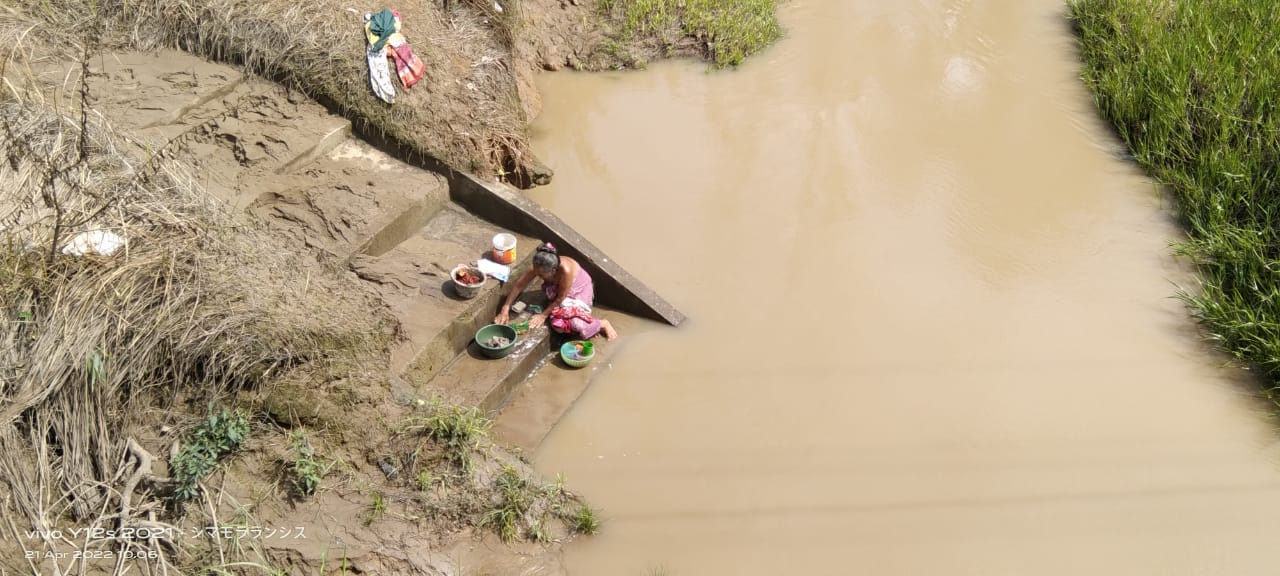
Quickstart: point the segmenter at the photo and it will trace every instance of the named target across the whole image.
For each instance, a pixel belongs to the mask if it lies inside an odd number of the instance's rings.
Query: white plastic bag
[[[482,272],[493,278],[504,283],[508,281],[510,272],[510,267],[483,258],[478,261],[478,266]]]
[[[74,237],[62,250],[64,254],[81,257],[87,254],[95,254],[103,256],[110,256],[125,245],[126,239],[107,230],[89,230],[81,233]]]

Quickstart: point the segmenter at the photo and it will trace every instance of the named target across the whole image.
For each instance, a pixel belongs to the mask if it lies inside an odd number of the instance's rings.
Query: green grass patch
[[[516,469],[508,466],[503,468],[496,481],[499,502],[482,518],[481,525],[493,528],[506,543],[516,541],[520,536],[520,524],[533,504],[528,483]]]
[[[1255,366],[1274,387],[1280,374],[1280,187],[1280,116],[1275,113],[1280,100],[1280,3],[1272,0],[1072,0],[1069,5],[1084,59],[1083,78],[1094,94],[1101,115],[1113,124],[1140,164],[1171,191],[1189,238],[1178,250],[1196,263],[1203,288],[1181,294],[1218,344],[1247,365]]]
[[[577,533],[588,535],[593,535],[597,533],[602,523],[595,510],[584,503],[579,505],[577,511],[570,516],[569,520],[570,528]]]
[[[446,404],[437,398],[432,400],[425,408],[425,415],[410,417],[403,426],[404,433],[420,434],[444,447],[451,460],[469,475],[473,469],[473,456],[486,440],[492,424],[477,407],[465,407]]]
[[[604,14],[618,26],[618,32],[625,38],[653,38],[667,46],[678,43],[677,35],[696,39],[705,47],[714,63],[721,67],[738,65],[747,57],[760,51],[781,37],[782,31],[776,16],[777,0],[599,0],[599,5]]]

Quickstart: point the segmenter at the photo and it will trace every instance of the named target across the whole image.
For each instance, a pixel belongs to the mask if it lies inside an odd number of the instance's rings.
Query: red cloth
[[[400,46],[392,49],[389,52],[396,64],[397,74],[405,88],[409,88],[421,80],[425,72],[425,66],[422,62],[412,51],[407,42]]]
[[[550,313],[549,323],[554,330],[561,333],[573,333],[582,338],[587,339],[591,338],[600,330],[601,326],[598,320],[594,319],[592,315],[575,306],[563,306],[557,308]]]

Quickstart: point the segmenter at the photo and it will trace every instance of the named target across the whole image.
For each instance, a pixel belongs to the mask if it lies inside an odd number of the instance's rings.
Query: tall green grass
[[[1072,0],[1069,5],[1085,64],[1083,78],[1094,93],[1100,113],[1115,126],[1139,163],[1172,191],[1190,238],[1178,249],[1197,264],[1203,287],[1181,294],[1218,343],[1237,358],[1258,369],[1273,386],[1280,380],[1280,189],[1276,180],[1280,169],[1280,114],[1280,3],[1275,0]]]
[[[598,0],[601,10],[618,23],[622,35],[627,38],[647,37],[656,38],[666,44],[675,44],[677,40],[669,37],[673,30],[697,40],[704,46],[712,60],[720,67],[738,65],[747,57],[762,50],[782,36],[782,31],[776,17],[777,0]]]

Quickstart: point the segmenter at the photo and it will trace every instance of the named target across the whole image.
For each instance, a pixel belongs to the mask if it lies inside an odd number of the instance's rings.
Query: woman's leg
[[[581,318],[573,318],[570,323],[571,331],[581,339],[586,340],[591,338],[600,332],[602,326],[602,322],[593,318],[590,322]]]
[[[608,320],[599,320],[598,322],[600,329],[605,335],[607,340],[611,341],[617,338],[618,335],[616,329],[610,324]]]
[[[607,340],[611,341],[617,338],[618,335],[616,330],[608,320],[593,319],[589,322],[579,318],[576,318],[571,321],[571,329],[573,333],[581,339],[587,340],[592,338],[598,334],[603,333]]]

